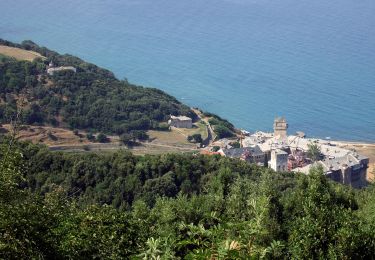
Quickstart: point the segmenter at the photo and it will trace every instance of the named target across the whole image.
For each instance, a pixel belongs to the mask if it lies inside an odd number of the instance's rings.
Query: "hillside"
[[[165,121],[169,115],[186,115],[194,118],[196,116],[190,108],[182,104],[173,97],[157,89],[140,87],[118,79],[109,71],[101,68],[70,55],[61,55],[44,47],[40,47],[31,41],[26,41],[21,44],[16,44],[0,39],[0,45],[7,46],[15,49],[35,52],[46,58],[35,58],[32,62],[18,59],[0,54],[0,123],[7,123],[11,121],[18,110],[22,109],[21,120],[25,124],[47,125],[92,131],[99,131],[109,133],[120,134],[134,130],[158,129],[159,123]],[[77,71],[65,70],[56,72],[50,75],[46,71],[51,61],[57,69],[61,66],[72,66]]]

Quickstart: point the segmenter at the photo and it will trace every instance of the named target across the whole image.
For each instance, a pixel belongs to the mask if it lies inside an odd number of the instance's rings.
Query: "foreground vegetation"
[[[290,258],[299,259],[309,258],[342,259],[372,258],[375,254],[375,190],[371,187],[366,190],[358,191],[331,182],[324,177],[320,169],[314,169],[309,176],[278,173],[240,161],[225,158],[193,155],[166,155],[138,157],[123,151],[105,155],[89,154],[69,154],[49,152],[46,148],[28,143],[19,143],[3,138],[0,148],[0,258],[8,259],[33,258],[64,259],[68,258],[77,259],[99,258],[108,259],[278,259]]]

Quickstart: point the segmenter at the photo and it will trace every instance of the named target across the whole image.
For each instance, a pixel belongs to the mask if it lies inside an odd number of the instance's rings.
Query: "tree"
[[[170,129],[170,125],[169,127],[168,123],[162,122],[160,124],[159,122],[157,129],[160,131],[169,131]]]
[[[133,136],[131,134],[125,133],[120,136],[120,141],[124,144],[128,146],[132,144],[133,142]]]
[[[320,160],[321,156],[321,151],[319,147],[316,143],[309,143],[308,146],[307,156],[314,162]]]
[[[86,136],[87,140],[92,141],[96,140],[95,139],[95,136],[91,133],[87,133]]]
[[[355,252],[357,247],[360,246],[361,241],[353,238],[354,233],[357,232],[358,224],[352,214],[352,208],[347,206],[351,204],[336,193],[331,184],[323,174],[323,170],[320,166],[311,170],[306,180],[300,182],[295,194],[296,196],[292,202],[297,207],[290,232],[289,237],[289,248],[292,258],[297,259],[323,259],[334,258],[338,259],[347,258],[356,258]]]
[[[214,130],[214,131],[217,135],[219,139],[223,138],[230,137],[234,136],[233,132],[228,128],[226,126],[222,125],[218,124],[220,125],[215,125]]]
[[[147,135],[146,131],[142,130],[133,130],[131,133],[135,140],[136,139],[142,141],[148,140],[149,136]]]
[[[99,133],[96,138],[97,141],[101,143],[104,143],[109,141],[109,140],[105,134],[101,133]]]
[[[190,134],[187,138],[188,141],[191,142],[198,143],[202,143],[203,141],[201,134],[195,134],[191,135],[190,137]]]

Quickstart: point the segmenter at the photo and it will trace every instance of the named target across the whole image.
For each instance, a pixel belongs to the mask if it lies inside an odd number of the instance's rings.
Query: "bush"
[[[169,127],[168,123],[162,122],[164,123],[159,123],[157,129],[157,130],[164,131],[170,131],[170,127]]]
[[[230,144],[233,148],[240,148],[241,146],[239,142],[235,142]]]
[[[202,143],[203,141],[202,136],[201,138],[201,134],[194,134],[192,135],[187,137],[187,140],[190,142],[198,143]]]
[[[218,119],[214,118],[211,118],[207,121],[212,125],[218,125],[220,122]]]
[[[230,129],[223,125],[216,125],[214,129],[214,131],[217,135],[219,139],[223,138],[232,137],[234,136],[233,132]]]
[[[99,133],[96,138],[97,141],[101,143],[104,143],[109,141],[106,135],[102,133]]]
[[[91,141],[91,142],[95,140],[95,136],[91,133],[87,133],[86,136],[87,140]]]
[[[132,133],[133,139],[137,139],[141,141],[144,141],[149,139],[149,137],[146,132],[147,131],[141,130],[136,130],[132,131]]]
[[[131,145],[132,145],[133,141],[133,137],[132,135],[128,133],[125,133],[121,135],[120,138],[120,142],[128,146]]]
[[[214,146],[212,149],[213,152],[216,152],[220,150],[220,147],[218,146]]]

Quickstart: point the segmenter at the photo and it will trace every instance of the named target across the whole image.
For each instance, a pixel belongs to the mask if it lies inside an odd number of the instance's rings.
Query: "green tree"
[[[105,134],[101,133],[99,133],[96,138],[97,141],[101,143],[104,143],[109,141],[109,140]]]
[[[131,133],[134,139],[142,141],[148,140],[149,136],[147,135],[146,131],[142,130],[133,130]]]
[[[321,151],[319,147],[316,143],[309,143],[308,146],[307,156],[314,162],[320,160],[321,156]]]
[[[86,136],[87,140],[92,141],[96,140],[95,139],[95,136],[91,133],[87,133]]]
[[[132,145],[133,143],[133,136],[131,134],[125,133],[120,136],[120,141],[124,144],[128,146]]]
[[[223,125],[219,124],[220,125],[215,125],[214,130],[214,131],[217,135],[219,139],[222,138],[233,137],[234,135],[232,131],[230,129]]]
[[[291,224],[291,228],[289,238],[289,250],[292,258],[299,259],[327,259],[356,258],[354,253],[361,242],[355,236],[357,229],[355,228],[358,224],[353,217],[351,208],[347,208],[347,203],[338,197],[331,184],[323,174],[322,168],[313,168],[310,172],[307,181],[302,181],[299,187],[296,191],[295,197],[292,202],[297,206],[297,210]]]
[[[190,134],[187,138],[188,141],[191,142],[198,143],[202,143],[203,141],[201,134],[195,134],[191,135],[190,137]]]

